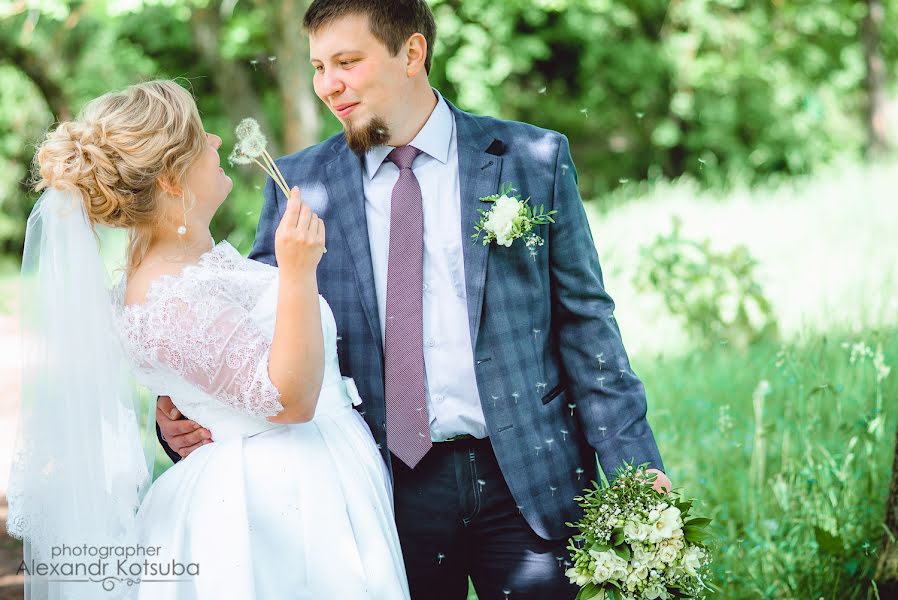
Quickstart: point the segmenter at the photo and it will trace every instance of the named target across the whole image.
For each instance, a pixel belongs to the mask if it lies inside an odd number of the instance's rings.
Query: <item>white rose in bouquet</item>
[[[676,548],[666,540],[659,544],[657,555],[658,560],[667,565],[671,564],[676,560],[678,552]]]
[[[671,506],[664,509],[660,514],[657,520],[653,524],[652,530],[649,536],[650,543],[656,543],[673,537],[674,531],[682,526],[682,521],[680,517],[680,511],[676,506]]]

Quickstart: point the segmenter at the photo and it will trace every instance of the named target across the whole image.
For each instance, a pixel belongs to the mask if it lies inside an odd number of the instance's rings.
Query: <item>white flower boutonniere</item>
[[[514,187],[509,182],[498,194],[480,198],[481,201],[494,203],[490,210],[480,209],[481,219],[475,226],[475,233],[471,236],[475,242],[483,235],[483,244],[487,245],[495,240],[499,245],[510,247],[515,240],[524,236],[526,246],[531,248],[542,245],[544,241],[541,237],[533,232],[536,226],[555,222],[551,215],[557,214],[556,210],[545,212],[544,204],[535,210],[528,204],[530,198],[521,201],[520,195],[510,195]]]

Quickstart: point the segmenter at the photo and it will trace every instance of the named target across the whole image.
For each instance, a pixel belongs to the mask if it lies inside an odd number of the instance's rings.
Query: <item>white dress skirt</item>
[[[276,425],[264,419],[282,408],[267,374],[267,357],[274,328],[277,294],[277,269],[245,259],[224,241],[179,275],[155,281],[143,305],[122,305],[123,285],[117,286],[119,329],[140,380],[157,394],[170,395],[182,414],[210,430],[214,442],[200,447],[163,473],[152,485],[138,510],[139,543],[155,555],[141,557],[138,576],[130,582],[140,600],[363,599],[396,600],[410,597],[394,517],[387,469],[367,426],[353,405],[361,402],[353,381],[340,375],[336,351],[336,326],[328,304],[319,298],[326,352],[324,381],[314,418],[306,424]]]

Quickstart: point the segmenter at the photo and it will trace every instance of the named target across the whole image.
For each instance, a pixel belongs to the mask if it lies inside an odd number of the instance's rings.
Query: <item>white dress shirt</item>
[[[473,351],[469,331],[461,231],[461,210],[455,118],[442,96],[434,90],[438,103],[426,123],[410,144],[422,151],[411,166],[421,188],[423,203],[423,331],[426,395],[432,441],[442,441],[459,434],[470,434],[479,438],[487,437],[487,432],[475,377]],[[380,321],[382,340],[385,332],[385,322],[391,202],[392,190],[399,177],[399,168],[385,158],[394,147],[378,145],[365,155],[366,174],[363,179],[367,225]]]

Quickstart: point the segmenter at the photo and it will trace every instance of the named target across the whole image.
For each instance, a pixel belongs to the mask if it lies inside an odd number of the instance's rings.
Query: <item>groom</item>
[[[573,598],[576,591],[563,575],[568,522],[580,518],[575,496],[598,476],[595,456],[608,476],[625,461],[646,462],[659,471],[655,487],[670,487],[646,415],[645,393],[625,354],[582,203],[566,137],[526,124],[472,115],[456,108],[430,86],[428,77],[435,38],[434,17],[424,0],[314,0],[305,16],[316,94],[342,123],[345,132],[277,161],[288,183],[301,187],[303,200],[328,224],[327,252],[318,269],[319,289],[333,310],[337,324],[341,372],[354,378],[364,403],[359,407],[393,474],[396,518],[413,598],[465,599],[469,575],[481,599]],[[489,204],[481,201],[508,182],[534,205],[557,211],[554,224],[538,226],[545,244],[530,248],[519,238],[509,247],[473,242],[470,236]],[[275,265],[274,234],[287,201],[270,179],[251,258]],[[160,409],[158,421],[173,450],[184,456],[201,440],[188,421],[171,421]]]

